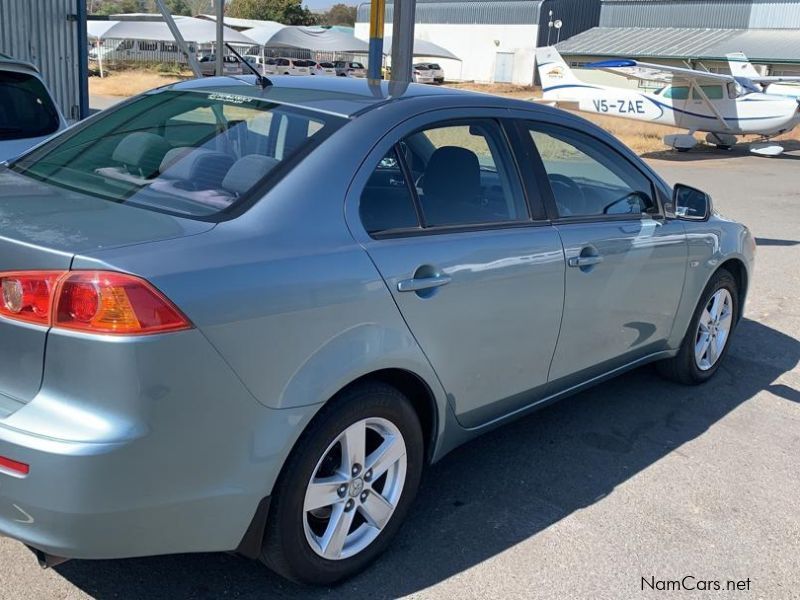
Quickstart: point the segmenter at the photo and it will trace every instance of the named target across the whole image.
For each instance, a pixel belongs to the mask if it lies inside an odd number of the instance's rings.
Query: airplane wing
[[[698,85],[706,85],[713,84],[722,85],[735,82],[735,78],[731,75],[713,73],[685,68],[643,62],[631,59],[621,59],[596,62],[587,64],[585,68],[602,70],[631,79],[657,82],[667,84],[675,84],[680,82],[691,83]]]
[[[760,77],[749,77],[748,79],[753,82],[759,84],[785,83],[792,84],[796,84],[800,85],[800,76],[764,76]]]

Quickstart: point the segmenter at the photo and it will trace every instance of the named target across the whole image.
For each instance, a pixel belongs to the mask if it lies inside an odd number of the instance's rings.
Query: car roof
[[[487,105],[508,106],[515,101],[476,92],[414,84],[398,84],[385,81],[375,82],[358,78],[302,78],[287,76],[268,76],[273,85],[263,89],[256,84],[254,75],[244,75],[194,79],[159,88],[153,92],[165,90],[215,92],[274,101],[278,103],[297,106],[311,110],[347,117],[351,117],[388,103],[423,97],[482,98],[488,100]]]
[[[27,61],[19,60],[5,54],[0,54],[0,69],[7,68],[11,69],[28,71],[39,75],[39,69],[33,64]]]

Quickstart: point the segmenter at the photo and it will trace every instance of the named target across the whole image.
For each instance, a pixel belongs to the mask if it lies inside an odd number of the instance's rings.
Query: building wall
[[[603,0],[600,18],[600,27],[673,27],[730,29],[763,28],[791,29],[800,27],[800,0]]]
[[[38,67],[56,101],[67,119],[77,119],[85,116],[88,109],[88,94],[85,67],[86,63],[85,32],[85,0],[0,0],[0,51],[15,58],[33,63]]]
[[[509,52],[514,54],[512,83],[523,85],[533,85],[536,40],[538,35],[538,24],[469,24],[417,23],[415,29],[415,37],[438,44],[459,57],[461,61],[433,59],[441,65],[448,80],[460,80],[487,83],[494,82],[496,56],[498,52]],[[369,39],[369,24],[360,22],[355,24],[355,36],[362,39]],[[385,28],[385,35],[392,35],[392,24],[388,21]]]

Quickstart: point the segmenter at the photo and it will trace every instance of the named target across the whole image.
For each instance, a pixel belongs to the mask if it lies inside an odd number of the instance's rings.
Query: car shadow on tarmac
[[[621,484],[692,439],[764,389],[791,402],[800,402],[798,391],[775,381],[800,362],[800,341],[753,321],[743,320],[724,364],[713,381],[701,387],[687,387],[662,381],[651,367],[642,368],[558,403],[486,435],[454,451],[427,471],[414,509],[390,550],[363,574],[332,589],[310,589],[288,583],[256,563],[228,554],[185,555],[114,561],[72,561],[55,568],[59,574],[86,593],[98,599],[321,597],[395,597],[424,589],[476,565],[533,536],[573,512],[597,502]]]
[[[750,142],[737,144],[728,150],[720,149],[708,144],[700,144],[691,150],[685,152],[669,149],[660,150],[642,154],[642,158],[676,162],[697,162],[713,160],[723,160],[737,157],[758,156],[751,153],[748,148]],[[800,141],[794,140],[779,140],[775,142],[784,147],[784,153],[776,157],[762,157],[766,160],[800,160]]]

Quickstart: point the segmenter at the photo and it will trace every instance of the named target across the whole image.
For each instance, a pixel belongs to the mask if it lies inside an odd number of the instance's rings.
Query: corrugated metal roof
[[[800,0],[603,0],[600,19],[600,27],[674,27],[735,29],[746,28],[800,28]]]
[[[81,57],[79,47],[85,36],[79,32],[79,22],[75,18],[78,12],[78,0],[0,0],[0,50],[14,58],[30,62],[38,67],[51,92],[67,118],[77,116],[75,107],[80,104],[80,91],[83,85],[80,74]]]
[[[557,45],[558,51],[567,56],[591,56],[726,60],[726,54],[733,52],[743,52],[754,62],[774,63],[779,62],[800,63],[800,30],[756,29],[701,29],[679,28],[596,27],[573,37]]]
[[[417,0],[415,23],[478,24],[537,24],[539,20],[540,8],[545,0]],[[363,3],[358,7],[357,22],[369,22],[370,7],[369,3]],[[386,3],[386,22],[391,24],[393,17],[393,3]]]

